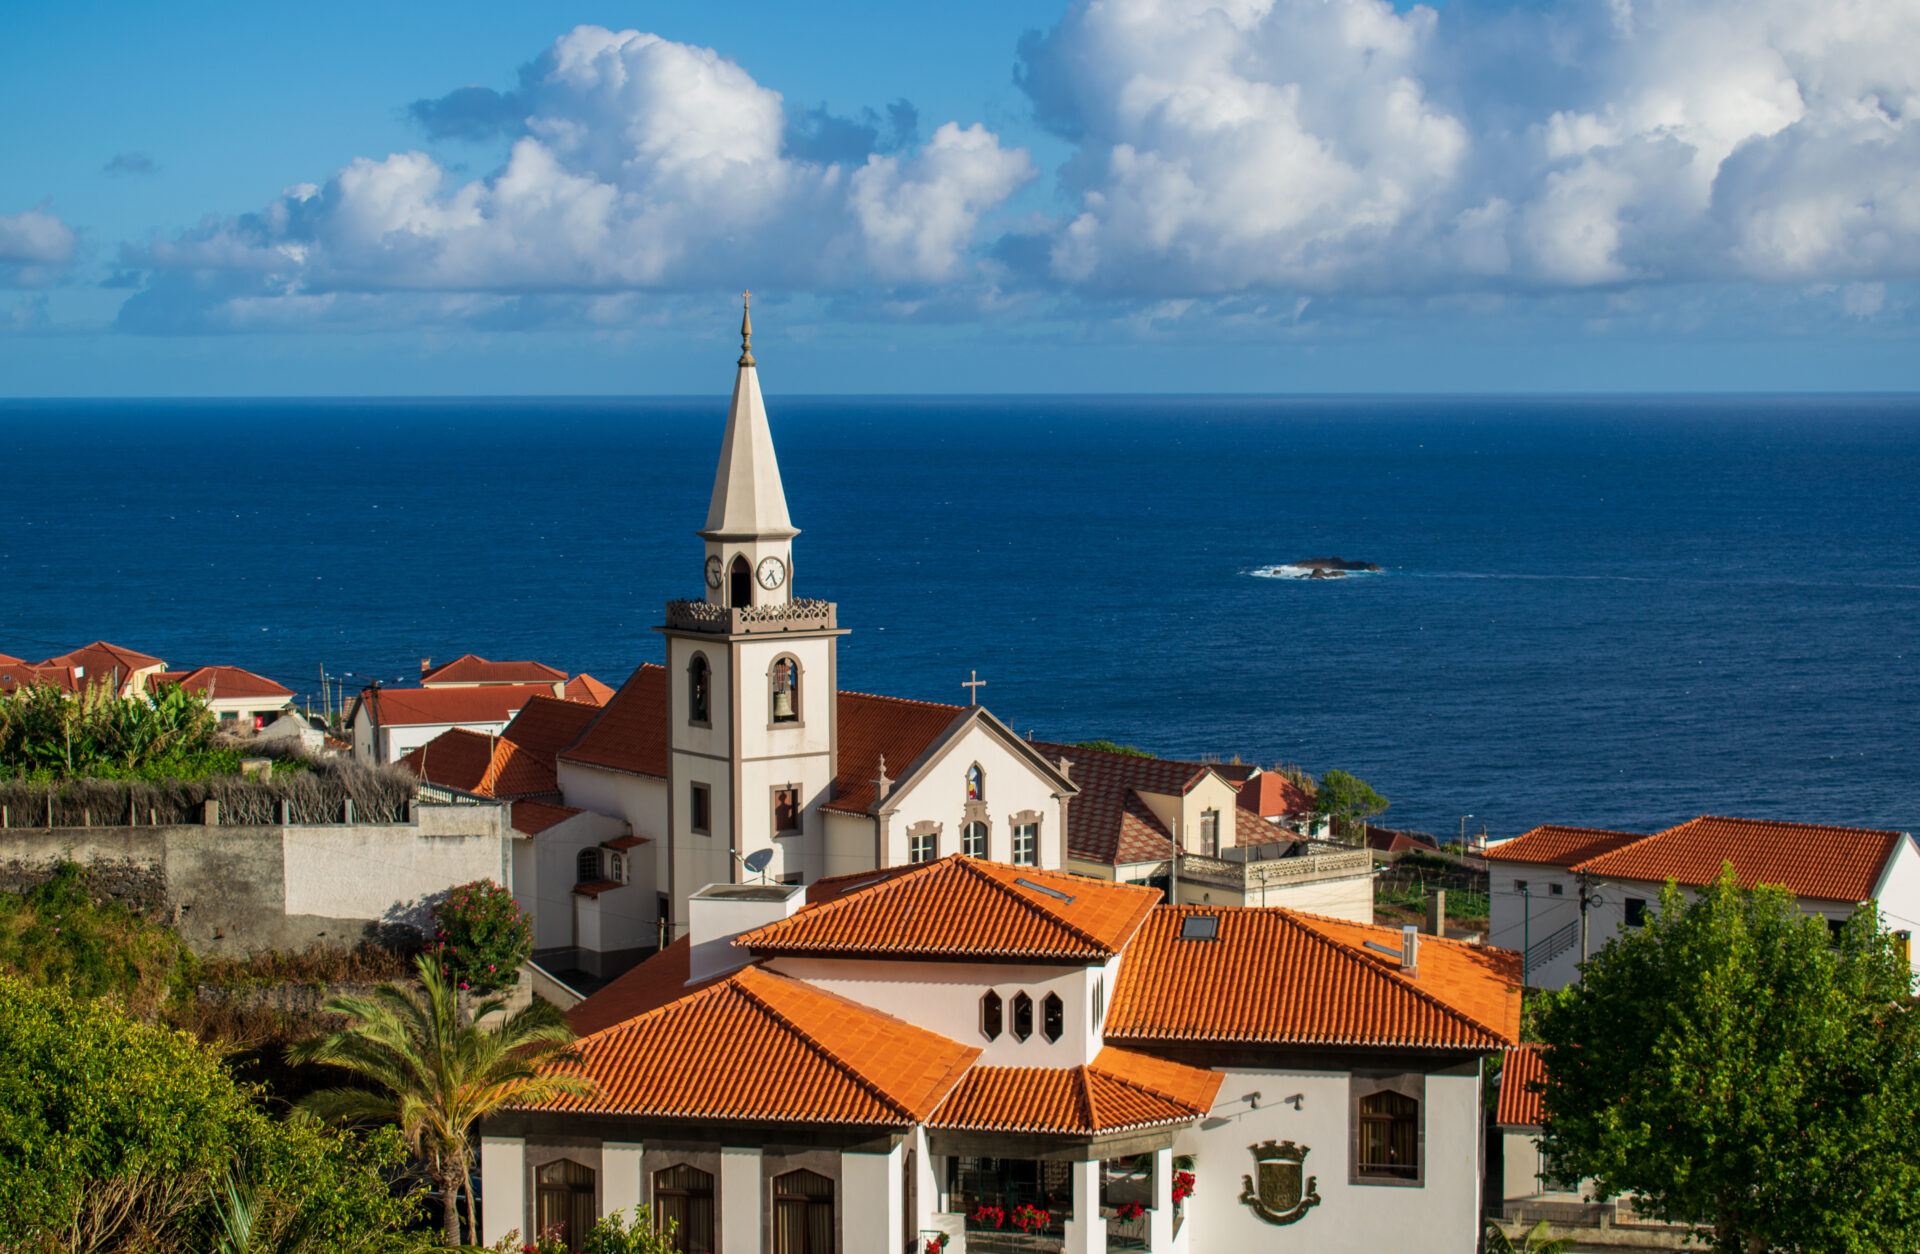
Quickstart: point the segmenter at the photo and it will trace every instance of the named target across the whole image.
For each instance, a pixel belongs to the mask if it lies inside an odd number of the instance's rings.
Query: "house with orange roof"
[[[1487,848],[1491,902],[1490,942],[1522,952],[1528,986],[1557,989],[1579,980],[1579,964],[1621,931],[1641,927],[1657,907],[1663,886],[1672,880],[1690,900],[1730,865],[1743,888],[1763,884],[1784,888],[1797,898],[1801,909],[1837,928],[1870,901],[1912,958],[1911,933],[1920,926],[1920,851],[1906,832],[1790,822],[1703,816],[1651,835],[1548,824]]]
[[[1370,1251],[1410,1248],[1464,1254],[1477,1249],[1482,1217],[1484,1060],[1517,1042],[1520,1005],[1517,954],[1277,908],[1168,907],[1151,888],[955,855],[798,885],[719,882],[692,895],[686,934],[570,1011],[591,1095],[507,1109],[482,1124],[482,1241],[549,1229],[571,1242],[601,1214],[643,1206],[678,1225],[677,1249],[848,1254],[1155,1251],[1176,1254],[1263,1248]]]
[[[185,692],[201,697],[218,717],[225,729],[245,734],[261,730],[293,708],[293,692],[275,681],[238,667],[219,665],[179,671],[163,670],[146,674],[145,691],[152,693],[170,685],[177,685]]]
[[[449,662],[435,666],[430,658],[421,659],[420,687],[432,689],[539,684],[549,685],[555,697],[563,696],[569,678],[565,672],[536,661],[492,661],[469,652]]]
[[[1066,763],[1078,792],[1070,811],[1067,867],[1075,873],[1123,882],[1151,884],[1182,905],[1276,905],[1365,922],[1373,921],[1373,858],[1363,849],[1304,838],[1269,820],[1245,800],[1248,786],[1270,775],[1250,767],[1147,757],[1074,745],[1033,742],[1035,750]]]
[[[394,763],[417,747],[454,728],[490,736],[499,734],[531,699],[557,696],[553,684],[481,685],[444,688],[395,688],[369,687],[357,695],[346,714],[355,756],[364,762]]]
[[[633,891],[649,894],[648,945],[687,934],[687,901],[715,882],[805,884],[830,876],[938,860],[953,853],[1033,868],[1058,869],[1065,864],[1072,803],[1079,790],[1055,754],[1024,741],[983,706],[918,701],[842,689],[836,604],[798,595],[795,585],[795,538],[746,325],[706,520],[687,566],[699,598],[669,601],[660,627],[665,664],[643,663],[605,701],[586,732],[557,755],[558,784],[565,805],[623,819],[650,844],[636,863]]]
[[[43,660],[36,668],[43,671],[66,672],[66,682],[59,685],[70,691],[79,691],[104,684],[111,688],[115,696],[123,698],[145,693],[149,676],[165,669],[165,663],[159,658],[103,641],[96,641],[67,653]]]

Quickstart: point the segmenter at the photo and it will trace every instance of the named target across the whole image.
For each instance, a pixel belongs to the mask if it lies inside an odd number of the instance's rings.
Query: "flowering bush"
[[[1027,1204],[1021,1204],[1012,1212],[1011,1219],[1015,1227],[1024,1233],[1035,1233],[1048,1226],[1051,1221],[1050,1211]]]
[[[973,1211],[971,1217],[975,1223],[989,1225],[997,1229],[1004,1226],[1007,1218],[1006,1213],[1000,1206],[989,1204],[982,1204]]]
[[[1194,1173],[1190,1171],[1176,1171],[1172,1191],[1172,1198],[1176,1204],[1182,1202],[1193,1194],[1195,1186],[1195,1180]]]
[[[491,881],[482,880],[456,887],[433,910],[433,939],[425,949],[439,961],[443,972],[455,980],[460,988],[493,993],[511,986],[517,980],[519,967],[532,955],[533,937],[531,921],[516,904],[510,891]]]
[[[942,1232],[928,1238],[924,1244],[924,1254],[942,1254],[950,1239],[949,1234]]]
[[[1116,1207],[1116,1217],[1125,1220],[1137,1220],[1144,1216],[1146,1209],[1144,1205],[1138,1202],[1129,1202],[1121,1204]]]

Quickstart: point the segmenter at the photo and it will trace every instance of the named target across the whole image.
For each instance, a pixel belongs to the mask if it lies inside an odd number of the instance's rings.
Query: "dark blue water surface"
[[[769,399],[797,539],[797,593],[839,601],[845,687],[962,702],[961,679],[978,667],[987,705],[1018,729],[1054,739],[1113,738],[1172,755],[1213,754],[1353,770],[1394,800],[1387,822],[1445,832],[1483,824],[1502,835],[1545,821],[1651,829],[1702,812],[1913,828],[1920,816],[1920,401],[1910,397],[1666,399],[780,398]],[[426,656],[533,657],[617,683],[639,662],[659,659],[661,602],[700,593],[703,522],[726,405],[720,395],[698,400],[0,402],[0,651],[36,659],[100,636],[184,664],[234,662],[310,693],[320,671],[403,678]],[[1323,583],[1257,576],[1256,569],[1329,553],[1380,562],[1386,573]]]

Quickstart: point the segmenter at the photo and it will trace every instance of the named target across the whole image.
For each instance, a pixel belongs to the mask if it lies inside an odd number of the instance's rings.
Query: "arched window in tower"
[[[696,653],[688,666],[688,716],[690,724],[705,725],[710,724],[711,669],[703,654]]]
[[[981,802],[985,800],[984,791],[984,772],[980,765],[976,763],[969,767],[966,776],[967,802]]]
[[[737,555],[731,565],[729,575],[729,606],[736,608],[746,608],[753,604],[753,581],[751,567],[744,555]]]
[[[797,723],[800,717],[800,669],[796,660],[790,657],[782,657],[774,663],[770,674],[771,722],[775,724]]]

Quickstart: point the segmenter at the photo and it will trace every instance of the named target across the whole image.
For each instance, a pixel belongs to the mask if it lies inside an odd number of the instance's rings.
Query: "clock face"
[[[776,589],[784,582],[786,574],[784,563],[778,557],[767,557],[760,562],[757,568],[758,582],[766,589]]]
[[[722,579],[722,564],[719,555],[713,555],[708,558],[705,567],[705,576],[707,584],[712,588],[719,589]]]

